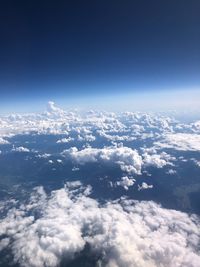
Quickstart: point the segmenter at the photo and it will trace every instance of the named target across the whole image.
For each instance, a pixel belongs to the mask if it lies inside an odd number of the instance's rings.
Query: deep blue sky
[[[2,1],[0,11],[0,33],[1,37],[0,48],[0,102],[8,102],[14,99],[37,99],[53,98],[57,96],[69,97],[92,95],[98,95],[115,93],[166,89],[170,90],[182,88],[199,88],[200,82],[200,0],[169,0],[165,1],[157,0],[123,0],[79,1],[73,0],[69,1],[31,0],[15,1]]]

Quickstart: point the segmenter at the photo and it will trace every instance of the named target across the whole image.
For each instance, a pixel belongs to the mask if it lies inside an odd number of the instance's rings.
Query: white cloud
[[[79,168],[77,167],[73,167],[72,169],[73,173],[75,171],[79,171]]]
[[[69,137],[67,138],[63,138],[58,140],[56,143],[69,143],[69,142],[74,140],[74,138]]]
[[[78,150],[75,146],[67,150],[64,150],[62,154],[68,157],[76,163],[80,164],[84,164],[89,162],[93,162],[102,161],[118,164],[122,170],[127,172],[129,173],[133,173],[140,174],[141,172],[142,163],[142,159],[141,157],[136,150],[134,150],[128,147],[120,146],[112,146],[108,147],[105,147],[101,149],[99,148],[94,148],[88,147],[82,150]]]
[[[173,175],[177,173],[176,170],[172,169],[169,169],[166,173],[170,175]]]
[[[126,190],[130,189],[128,188],[132,186],[133,186],[136,180],[131,177],[125,176],[124,175],[121,179],[121,181],[118,181],[117,180],[116,185],[121,186]]]
[[[9,246],[13,252],[14,260],[24,267],[52,267],[57,266],[62,258],[70,259],[78,252],[82,250],[87,242],[91,245],[91,249],[101,255],[102,266],[117,267],[200,267],[200,258],[198,247],[200,240],[200,226],[198,217],[176,211],[164,209],[153,202],[137,202],[125,200],[116,201],[101,205],[95,200],[87,196],[91,193],[91,187],[83,188],[81,181],[67,182],[65,188],[52,192],[51,196],[47,196],[42,187],[37,188],[32,194],[28,203],[16,203],[17,208],[10,208],[7,214],[0,222],[0,234],[6,235],[0,242],[0,251]],[[182,124],[172,119],[158,115],[135,112],[129,112],[118,114],[103,112],[90,112],[82,115],[76,112],[67,112],[57,107],[53,102],[49,102],[47,112],[40,114],[11,115],[0,118],[0,144],[8,143],[5,137],[11,137],[18,134],[60,134],[68,136],[57,141],[57,143],[66,143],[70,141],[83,142],[89,142],[106,140],[107,147],[101,148],[83,147],[78,150],[75,146],[62,153],[76,164],[72,171],[78,170],[77,166],[90,162],[101,162],[118,165],[127,175],[140,174],[143,167],[152,166],[159,168],[172,164],[173,158],[165,152],[158,153],[156,148],[173,148],[179,150],[185,150],[200,151],[199,122],[191,124]],[[124,175],[120,181],[114,183],[127,189],[134,185],[135,179]],[[134,150],[134,142],[140,141],[143,146],[146,139],[155,144],[152,148]],[[149,189],[154,186],[143,182],[138,188],[140,190]],[[21,146],[13,149],[19,152],[29,152],[29,149]],[[43,153],[37,157],[48,158],[52,155]],[[116,143],[127,142],[132,142],[130,147]],[[0,209],[8,208],[8,204],[0,206]],[[169,169],[168,174],[173,173]],[[110,186],[114,186],[110,180]],[[111,145],[113,141],[117,144]],[[62,163],[58,158],[57,162]],[[142,151],[140,156],[138,151]],[[50,158],[49,163],[53,162]]]
[[[21,266],[38,267],[54,267],[58,265],[63,258],[68,259],[72,259],[76,253],[82,250],[86,243],[89,243],[92,251],[100,255],[99,265],[110,267],[200,267],[199,243],[200,239],[200,225],[198,216],[188,214],[173,210],[167,210],[152,202],[138,202],[129,200],[125,200],[110,202],[102,206],[97,202],[84,194],[84,188],[73,190],[80,185],[77,181],[71,192],[67,187],[52,192],[49,198],[40,186],[31,196],[30,203],[24,204],[17,208],[10,209],[7,214],[0,222],[0,234],[8,236],[1,244],[1,250],[9,244],[14,257],[14,261],[19,263]],[[41,216],[36,218],[29,212],[36,211]]]
[[[64,110],[60,109],[62,108],[57,107],[53,101],[49,101],[47,105],[47,109],[48,115],[52,115],[56,116],[54,115],[59,116],[59,115],[61,116],[65,113]]]
[[[2,238],[4,239],[0,240],[0,251],[1,251],[6,248],[7,248],[10,242],[10,239],[8,238]]]
[[[159,116],[154,114],[150,114],[135,112],[128,112],[119,114],[104,112],[89,112],[84,114],[80,114],[76,111],[66,111],[56,106],[54,102],[50,101],[47,106],[47,111],[42,113],[18,114],[13,114],[6,116],[0,117],[0,138],[9,137],[18,134],[28,134],[32,132],[42,134],[65,134],[69,137],[64,141],[71,140],[69,134],[71,131],[76,133],[76,137],[72,137],[80,141],[93,142],[96,138],[98,134],[105,137],[109,141],[132,141],[136,139],[154,138],[161,132],[168,132],[173,131],[173,126],[174,120],[167,117]]]
[[[196,165],[196,166],[200,167],[200,160],[193,159],[193,160]]]
[[[9,142],[3,138],[0,137],[0,145],[9,144]]]
[[[177,150],[188,151],[200,151],[200,136],[199,134],[183,133],[177,133],[173,134],[167,134],[161,141],[153,143],[157,146],[161,148],[173,148]]]
[[[63,155],[71,160],[77,164],[83,165],[90,162],[108,162],[111,164],[118,164],[122,171],[129,173],[137,174],[141,174],[142,168],[144,166],[153,166],[157,168],[161,168],[167,165],[174,165],[170,162],[176,159],[164,152],[157,154],[152,154],[152,152],[156,153],[156,149],[151,151],[146,149],[142,151],[147,151],[140,156],[137,150],[124,146],[120,143],[115,145],[102,148],[97,148],[87,147],[79,151],[76,147],[71,147],[71,148],[63,151],[62,154]]]
[[[158,168],[161,168],[167,165],[174,165],[169,161],[172,160],[176,160],[168,154],[164,152],[163,152],[160,154],[148,154],[146,151],[143,155],[143,159],[144,165],[149,166],[154,166]]]
[[[29,152],[31,151],[27,148],[22,146],[18,147],[14,147],[12,148],[12,152]]]
[[[148,185],[148,184],[144,182],[140,185],[138,185],[138,191],[148,189],[152,189],[153,187],[153,185]]]

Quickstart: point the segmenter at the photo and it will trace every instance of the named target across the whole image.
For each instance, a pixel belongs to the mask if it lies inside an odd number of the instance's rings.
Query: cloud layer
[[[32,194],[29,201],[15,208],[10,209],[5,217],[0,223],[0,234],[5,237],[0,244],[1,249],[6,246],[10,248],[14,256],[14,261],[20,263],[21,266],[38,267],[42,267],[46,266],[53,267],[58,265],[63,258],[69,260],[76,256],[78,252],[82,251],[87,242],[90,246],[91,254],[99,255],[98,266],[117,267],[154,267],[158,266],[169,267],[196,267],[200,266],[200,256],[199,252],[200,230],[199,218],[194,215],[190,216],[184,213],[178,211],[165,209],[152,202],[140,202],[123,199],[101,205],[95,200],[87,196],[90,190],[81,186],[80,182],[75,182],[66,186],[62,189],[53,191],[49,197],[41,187],[36,188]]]
[[[69,182],[68,174],[72,169],[74,178],[77,173],[78,179],[82,179],[81,174],[82,169],[87,169],[83,176],[90,175],[94,181],[94,186],[98,179],[97,187],[103,184],[102,190],[118,191],[133,197],[135,192],[140,195],[153,192],[158,183],[154,183],[150,176],[158,172],[162,180],[162,174],[171,175],[167,178],[173,179],[176,173],[180,175],[177,164],[192,161],[194,166],[199,167],[200,122],[182,123],[170,117],[161,115],[136,112],[126,112],[119,114],[104,112],[91,111],[81,114],[76,111],[65,111],[57,107],[53,102],[49,102],[46,112],[39,114],[15,114],[0,117],[0,141],[1,149],[0,153],[3,160],[15,156],[23,166],[32,166],[30,162],[35,164],[33,168],[41,167],[41,175],[52,174],[51,169],[56,173],[51,176],[56,178],[58,173],[68,180],[65,187],[47,194],[43,187],[38,187],[33,190],[29,199],[21,200],[11,199],[0,203],[0,210],[2,217],[0,224],[0,251],[6,254],[9,249],[13,255],[13,261],[23,267],[51,267],[58,266],[62,260],[71,261],[80,254],[89,243],[89,254],[97,258],[97,266],[116,267],[200,267],[200,226],[199,217],[174,210],[168,210],[153,202],[138,201],[127,199],[123,197],[114,201],[109,200],[103,204],[90,197],[91,186],[84,187],[80,181]],[[101,167],[97,177],[93,177],[85,165],[90,163]],[[182,151],[195,152],[187,159],[181,155]],[[110,174],[106,173],[108,164],[114,171]],[[93,184],[86,176],[83,182]],[[22,138],[11,138],[18,135],[26,135]],[[44,139],[36,139],[44,135]]]

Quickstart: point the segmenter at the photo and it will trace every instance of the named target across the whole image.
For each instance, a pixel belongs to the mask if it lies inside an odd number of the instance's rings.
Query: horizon
[[[188,110],[188,113],[193,112],[197,112],[200,108],[200,91],[196,88],[192,90],[185,89],[181,90],[182,89],[172,91],[166,90],[145,91],[137,92],[112,93],[93,95],[88,95],[75,97],[63,97],[59,96],[55,97],[49,97],[47,96],[43,98],[35,99],[16,100],[16,99],[10,101],[10,103],[5,102],[1,105],[0,112],[2,114],[17,113],[42,112],[49,101],[53,101],[64,109],[74,109],[83,110],[92,109],[110,111],[116,112],[125,111],[134,111],[159,112],[157,111],[166,112],[171,110],[175,110],[179,112]]]

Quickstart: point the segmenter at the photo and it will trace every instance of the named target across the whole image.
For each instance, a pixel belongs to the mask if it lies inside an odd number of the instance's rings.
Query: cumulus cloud
[[[116,184],[117,186],[121,186],[126,190],[130,189],[128,188],[132,186],[133,186],[136,180],[131,177],[125,176],[123,176],[120,181],[117,181]]]
[[[78,171],[79,171],[79,168],[77,167],[73,167],[72,170],[73,172]]]
[[[101,205],[95,200],[91,198],[85,193],[86,189],[81,186],[80,181],[73,184],[65,186],[65,188],[53,191],[49,197],[40,186],[33,192],[28,203],[21,204],[19,208],[13,208],[9,210],[7,214],[0,222],[0,234],[5,236],[0,245],[2,251],[7,245],[12,250],[14,261],[19,263],[20,266],[39,267],[43,267],[47,266],[52,267],[57,266],[63,258],[67,260],[73,259],[77,253],[83,250],[87,243],[90,247],[90,253],[94,253],[99,255],[99,261],[100,266],[115,267],[154,267],[158,266],[169,267],[196,267],[200,266],[200,256],[199,252],[200,230],[199,217],[173,210],[167,210],[158,205],[153,202],[140,202],[123,199]],[[36,218],[33,214],[37,214]]]
[[[80,150],[79,150],[75,147],[73,147],[67,150],[64,150],[62,154],[69,158],[76,163],[80,164],[84,164],[90,162],[95,162],[99,161],[110,162],[119,165],[122,170],[131,173],[141,174],[142,160],[142,158],[138,153],[137,151],[128,147],[120,146],[109,146],[111,147],[97,148],[87,147],[87,148]]]
[[[49,101],[47,104],[47,112],[52,115],[63,115],[65,113],[64,110],[63,110],[60,108],[56,106],[56,105],[53,101]]]
[[[74,140],[74,138],[70,137],[66,138],[59,139],[56,143],[60,144],[58,143],[69,143],[69,142]]]
[[[35,157],[42,158],[44,158],[45,159],[51,156],[51,154],[47,153],[43,153],[45,154],[39,154]]]
[[[62,154],[63,155],[77,164],[83,165],[90,162],[108,162],[111,164],[116,164],[120,166],[121,170],[126,172],[135,174],[140,175],[143,167],[153,166],[159,168],[161,168],[166,165],[174,165],[170,161],[175,159],[168,154],[164,152],[157,154],[149,154],[146,152],[141,155],[139,155],[138,151],[134,149],[127,147],[123,146],[123,144],[114,145],[102,148],[97,148],[87,147],[79,151],[76,147],[71,147],[71,148],[63,151]]]
[[[148,184],[144,182],[140,185],[138,185],[138,191],[148,189],[152,189],[153,187],[153,185],[148,185]]]
[[[177,173],[177,171],[173,169],[169,169],[166,173],[170,175],[173,175]]]
[[[14,147],[12,148],[12,152],[29,152],[31,151],[27,148],[22,146],[18,147]]]
[[[168,154],[164,152],[163,152],[159,154],[148,154],[146,151],[143,155],[143,159],[144,165],[149,166],[154,166],[158,168],[161,168],[167,165],[174,165],[171,162],[171,160],[175,160],[176,159],[172,157]]]

